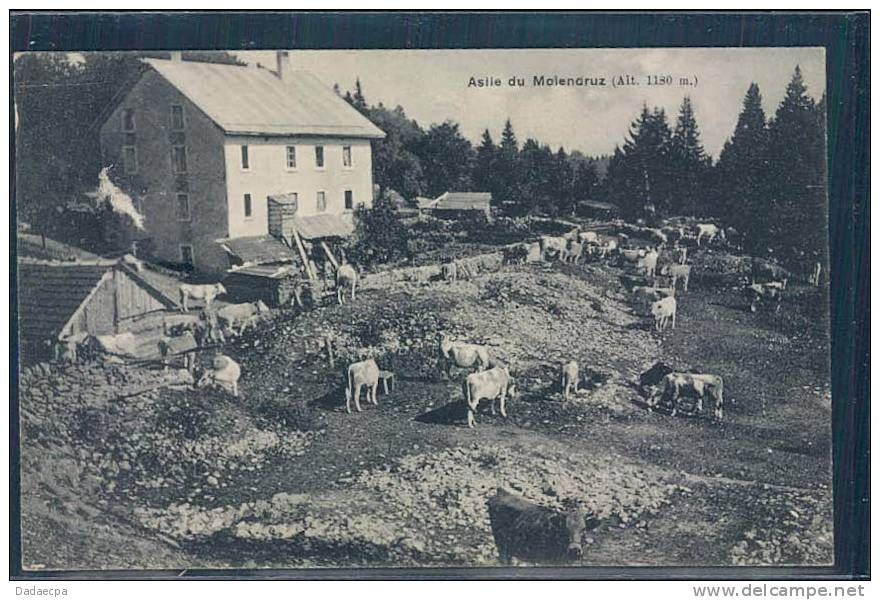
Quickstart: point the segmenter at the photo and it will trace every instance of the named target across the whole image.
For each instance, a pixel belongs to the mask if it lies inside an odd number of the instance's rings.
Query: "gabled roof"
[[[261,235],[217,240],[223,249],[246,265],[255,265],[277,263],[288,263],[298,259],[298,253],[278,239],[270,235]]]
[[[489,210],[492,197],[490,193],[484,192],[446,192],[425,206],[419,208],[426,208],[436,210]]]
[[[190,61],[142,59],[147,64],[197,106],[226,133],[245,135],[311,135],[353,137],[380,139],[386,136],[383,132],[314,76],[306,71],[288,71],[283,80],[271,71],[261,68]]]
[[[96,288],[117,269],[123,271],[166,307],[174,307],[175,303],[145,281],[140,272],[119,260],[97,260],[86,263],[38,261],[24,259],[18,263],[18,279],[19,329],[22,337],[42,340],[55,339],[83,303],[89,299]]]

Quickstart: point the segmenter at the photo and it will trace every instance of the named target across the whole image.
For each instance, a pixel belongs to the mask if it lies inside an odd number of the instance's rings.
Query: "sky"
[[[497,143],[505,118],[510,118],[520,143],[531,137],[549,145],[596,155],[611,153],[617,144],[622,144],[632,121],[636,118],[643,104],[665,108],[672,127],[684,95],[690,95],[706,151],[716,157],[733,131],[746,90],[752,81],[759,84],[768,118],[774,113],[797,64],[801,67],[809,95],[818,100],[825,88],[825,65],[824,48],[560,49],[466,50],[290,50],[291,67],[310,71],[329,86],[338,83],[343,91],[354,88],[355,79],[359,77],[368,104],[400,105],[424,127],[450,119],[459,123],[463,134],[476,144],[487,127]],[[535,76],[545,76],[605,78],[606,86],[549,87],[532,85]],[[274,51],[241,51],[233,53],[246,62],[256,62],[275,69]],[[469,87],[470,78],[501,78],[502,86]],[[613,77],[631,75],[640,85],[611,87]],[[648,76],[672,76],[672,86],[648,85]],[[511,76],[524,79],[526,86],[507,86]],[[691,86],[679,86],[680,78],[687,78]]]

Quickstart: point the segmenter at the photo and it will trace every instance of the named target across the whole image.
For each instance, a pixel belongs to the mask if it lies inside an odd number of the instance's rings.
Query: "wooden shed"
[[[41,353],[50,349],[57,341],[78,340],[90,335],[114,334],[139,329],[144,318],[177,308],[177,304],[166,289],[161,289],[152,281],[156,274],[147,277],[139,271],[140,267],[125,260],[108,260],[65,262],[22,259],[18,265],[18,321],[20,338],[23,349]]]

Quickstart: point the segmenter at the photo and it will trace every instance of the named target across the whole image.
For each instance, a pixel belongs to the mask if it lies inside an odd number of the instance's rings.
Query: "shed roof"
[[[145,63],[175,87],[227,133],[245,135],[318,135],[380,139],[386,137],[383,132],[314,76],[306,71],[291,71],[286,73],[283,80],[271,71],[261,68],[190,61],[143,59]]]
[[[21,262],[18,267],[18,287],[19,329],[21,337],[41,340],[55,338],[74,313],[109,272],[111,267],[104,265],[82,265],[74,263],[43,264]]]
[[[115,270],[121,270],[150,294],[167,307],[174,307],[176,302],[146,281],[144,275],[145,269],[139,271],[119,260],[97,260],[86,263],[25,260],[18,263],[18,286],[19,328],[22,337],[43,340],[56,338],[81,305],[88,300],[99,284]]]
[[[308,216],[303,216],[295,215],[293,218],[294,225],[301,236],[306,239],[310,240],[331,237],[338,237],[342,238],[350,236],[354,231],[354,221],[351,213],[344,213],[342,214],[323,214]]]
[[[292,262],[298,258],[296,252],[281,241],[271,235],[261,235],[218,240],[218,243],[230,254],[239,259],[242,263],[253,265]]]
[[[292,265],[253,265],[255,266],[234,267],[227,272],[229,276],[234,275],[271,279],[279,279],[292,274],[296,275],[300,272]]]
[[[492,196],[487,192],[446,192],[435,199],[432,203],[425,207],[434,210],[479,210],[484,211],[490,208]]]
[[[17,249],[20,256],[29,256],[35,258],[65,260],[98,260],[100,256],[77,247],[36,234],[17,232]]]

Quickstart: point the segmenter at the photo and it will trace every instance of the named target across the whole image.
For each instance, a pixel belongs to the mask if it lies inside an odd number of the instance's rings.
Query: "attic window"
[[[180,105],[171,105],[171,126],[172,130],[177,131],[182,131],[184,128],[184,118],[183,107]]]
[[[324,146],[315,146],[315,166],[320,169],[324,167]]]
[[[122,118],[123,124],[123,132],[135,132],[135,118],[134,109],[130,108],[127,108],[123,110]]]

